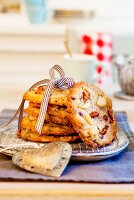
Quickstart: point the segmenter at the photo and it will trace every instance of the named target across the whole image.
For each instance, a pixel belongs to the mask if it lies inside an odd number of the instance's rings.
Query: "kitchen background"
[[[97,80],[97,84],[103,84],[103,80],[105,79],[104,85],[107,93],[109,92],[109,86],[107,89],[107,82],[111,81],[111,85],[110,92],[115,89],[119,90],[117,78],[117,70],[115,66],[115,61],[123,65],[127,57],[134,54],[134,14],[133,10],[134,4],[134,0],[53,0],[46,0],[44,4],[40,5],[40,1],[30,0],[0,0],[0,86],[0,108],[9,107],[15,108],[19,103],[22,95],[34,82],[48,77],[48,69],[55,64],[63,65],[63,57],[66,52],[64,41],[66,39],[72,52],[77,52],[89,54],[94,54],[98,60],[98,66],[96,66]],[[98,48],[102,45],[106,47],[104,52],[98,52]],[[90,44],[96,40],[93,50]],[[105,72],[101,78],[100,74],[105,68]],[[104,61],[106,57],[106,67]],[[107,40],[109,47],[106,46]],[[31,7],[31,1],[33,4]]]

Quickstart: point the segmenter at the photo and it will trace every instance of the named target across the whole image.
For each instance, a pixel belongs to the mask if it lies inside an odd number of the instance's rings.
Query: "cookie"
[[[33,107],[40,108],[41,104],[39,103],[33,103],[31,100],[29,103],[29,106]]]
[[[66,126],[58,124],[52,123],[45,123],[42,129],[42,135],[67,135],[74,134],[74,130],[73,127]],[[36,121],[37,120],[30,120],[29,117],[24,117],[21,123],[21,127],[32,131],[33,132],[38,134],[37,130],[35,129]]]
[[[70,92],[68,96],[68,110],[70,113],[70,119],[75,131],[79,134],[79,136],[83,141],[86,144],[94,148],[100,147],[109,144],[115,139],[117,130],[117,124],[112,107],[112,103],[110,99],[106,96],[104,94],[100,89],[93,85],[88,83],[80,82],[74,85]]]
[[[49,103],[52,104],[56,105],[65,106],[67,105],[67,96],[69,93],[69,89],[65,90],[61,90],[61,89],[54,88],[50,97]],[[23,96],[23,97],[25,100],[32,101],[32,102],[37,104],[41,104],[42,100],[45,90],[46,87],[45,86],[41,86],[37,88],[38,89],[27,91]]]
[[[70,123],[69,118],[69,114],[66,106],[60,106],[49,104],[48,103],[47,113],[51,115],[58,116],[60,116],[60,118],[64,119]],[[30,107],[32,105],[37,105],[31,102],[29,103]],[[38,105],[39,107],[39,104]]]
[[[79,136],[76,134],[68,136],[60,136],[52,135],[54,136],[50,135],[52,136],[48,135],[39,135],[38,133],[34,133],[30,130],[26,129],[22,129],[22,130],[17,132],[18,137],[22,138],[22,139],[31,141],[36,142],[55,142],[59,141],[64,142],[73,142],[79,139]]]
[[[49,105],[48,108],[48,110],[46,116],[46,122],[50,122],[66,125],[71,126],[70,122],[68,118],[68,114],[66,110],[67,109],[62,108],[62,107]],[[24,110],[25,113],[36,118],[38,117],[40,110],[39,108],[30,106]]]

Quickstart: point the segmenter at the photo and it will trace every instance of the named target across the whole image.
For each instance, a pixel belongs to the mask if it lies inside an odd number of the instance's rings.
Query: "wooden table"
[[[32,183],[28,182],[24,183],[14,182],[15,183],[9,182],[1,182],[0,185],[0,199],[3,200],[44,200],[42,199],[48,200],[52,199],[57,200],[88,200],[90,197],[90,200],[133,200],[134,198],[134,184],[94,184],[72,183],[38,183],[40,182]]]
[[[90,184],[80,183],[59,183],[55,182],[53,183],[47,182],[43,183],[39,182],[0,182],[0,200],[35,200],[40,200],[44,199],[47,200],[52,199],[57,200],[71,200],[69,199],[78,200],[86,200],[90,198],[92,200],[103,200],[101,199],[110,200],[133,200],[134,198],[134,184],[94,184],[88,183]],[[111,96],[113,100],[113,103],[115,110],[123,110],[127,112],[129,121],[132,129],[134,130],[134,102],[127,101],[116,99]],[[19,93],[16,93],[16,95],[10,95],[15,93],[12,92],[8,93],[4,92],[6,93],[1,94],[0,92],[0,98],[2,103],[0,105],[0,109],[2,109],[8,106],[8,108],[16,108],[16,105],[18,105],[18,100],[21,97]]]

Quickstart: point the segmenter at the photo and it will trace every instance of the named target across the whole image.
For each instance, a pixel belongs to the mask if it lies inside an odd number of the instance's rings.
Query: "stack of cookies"
[[[46,119],[43,126],[41,135],[39,135],[35,128],[37,118],[39,114],[41,103],[46,86],[41,86],[34,90],[30,90],[25,93],[23,98],[29,102],[29,106],[24,110],[27,116],[23,118],[21,125],[21,129],[18,133],[18,136],[24,139],[32,141],[41,142],[54,142],[56,141],[73,142],[81,139],[84,143],[91,147],[95,148],[109,144],[114,140],[116,135],[117,129],[117,124],[112,107],[112,103],[110,99],[106,96],[104,94],[100,89],[93,85],[88,83],[80,82],[75,84],[71,89],[63,90],[55,88],[52,92],[49,102],[47,112]]]
[[[46,119],[43,126],[41,135],[40,136],[35,128],[36,122],[39,114],[42,98],[45,90],[45,86],[41,86],[37,88],[37,89],[29,91],[24,94],[24,99],[29,101],[29,106],[24,111],[27,115],[27,116],[23,118],[21,125],[21,131],[17,134],[22,138],[28,140],[39,142],[53,142],[60,141],[71,142],[76,140],[80,137],[75,132],[72,125],[69,120],[69,115],[67,111],[67,96],[68,90],[63,91],[59,89],[54,89],[51,96],[50,101],[48,105],[48,111],[47,109]]]

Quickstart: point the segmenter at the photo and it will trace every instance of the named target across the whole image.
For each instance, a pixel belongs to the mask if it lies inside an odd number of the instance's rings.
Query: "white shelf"
[[[26,14],[0,14],[0,34],[7,34],[28,35],[56,35],[60,36],[64,34],[65,33],[66,25],[62,24],[54,23],[51,21],[47,21],[42,24],[31,24],[28,19]]]
[[[63,20],[58,22],[51,20],[46,21],[42,24],[30,24],[26,14],[0,14],[0,34],[4,34],[31,35],[54,35],[59,36],[59,37],[64,35],[67,27],[77,27],[81,29],[85,28],[86,27],[91,30],[103,31],[107,31],[112,33],[114,35],[122,35],[120,36],[129,35],[134,35],[134,28],[133,24],[134,20],[133,18],[113,18],[97,17],[88,21],[82,22],[84,23],[73,22],[69,21],[63,22]]]

